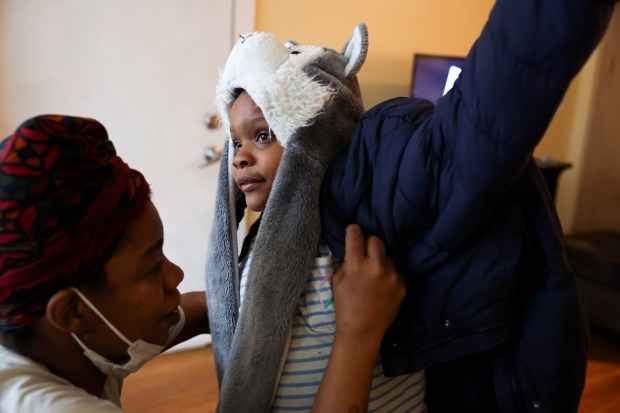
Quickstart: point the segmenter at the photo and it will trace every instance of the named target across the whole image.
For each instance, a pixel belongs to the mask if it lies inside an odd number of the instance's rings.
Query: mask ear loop
[[[76,288],[70,286],[70,289],[74,291],[89,308],[98,315],[105,324],[121,339],[129,346],[133,343],[125,337],[112,323],[108,321],[106,317],[99,311],[85,295]]]

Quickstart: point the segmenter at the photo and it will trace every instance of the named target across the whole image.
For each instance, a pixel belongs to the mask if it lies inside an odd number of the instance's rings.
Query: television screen
[[[415,54],[414,57],[410,97],[427,99],[434,103],[450,89],[460,73],[464,62],[465,58],[461,57],[434,55]]]

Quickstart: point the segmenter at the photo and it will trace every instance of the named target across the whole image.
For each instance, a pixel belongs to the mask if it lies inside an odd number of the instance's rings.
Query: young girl
[[[287,352],[287,357],[282,359],[283,364],[277,390],[274,396],[272,407],[273,411],[308,410],[312,407],[315,394],[330,356],[335,334],[336,318],[332,297],[330,278],[338,268],[339,263],[330,253],[327,245],[319,244],[316,257],[309,274],[302,293],[296,304]],[[231,176],[244,195],[248,208],[256,212],[263,212],[267,204],[284,150],[271,130],[260,110],[246,91],[242,91],[235,100],[230,109],[230,129],[233,152]],[[424,382],[422,372],[394,378],[385,378],[379,359],[374,370],[371,390],[369,396],[369,411],[402,411],[412,412],[423,411]],[[258,222],[245,241],[241,259],[241,273],[240,295],[242,306],[247,296],[246,292],[257,275],[254,271],[253,263],[261,259],[254,254],[255,234],[259,227]],[[284,254],[280,259],[294,259],[290,254]],[[368,347],[363,340],[357,344],[361,348]]]
[[[320,377],[322,366],[312,364],[329,350],[329,331],[323,331],[330,318],[329,276],[335,257],[342,257],[344,227],[357,221],[367,234],[380,235],[407,280],[408,294],[396,323],[386,332],[370,399],[370,411],[423,410],[423,369],[426,373],[426,403],[432,412],[576,411],[585,378],[587,328],[573,275],[563,253],[560,228],[550,195],[531,157],[567,87],[603,35],[613,8],[608,0],[548,0],[542,8],[538,0],[498,0],[454,87],[435,107],[430,102],[401,98],[384,102],[363,115],[355,76],[364,60],[368,40],[364,25],[357,29],[342,54],[320,47],[283,44],[264,32],[243,36],[234,48],[218,82],[217,99],[231,141],[222,166],[207,282],[222,411],[308,410],[313,398],[306,390]],[[263,214],[244,244],[239,277],[235,233],[237,219],[245,204]],[[248,382],[256,391],[247,394]]]

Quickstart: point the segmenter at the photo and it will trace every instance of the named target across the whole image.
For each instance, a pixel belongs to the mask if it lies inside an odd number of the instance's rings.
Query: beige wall
[[[359,77],[366,106],[370,107],[388,98],[407,95],[410,86],[413,57],[414,53],[423,53],[453,55],[465,55],[480,32],[494,1],[490,0],[480,0],[473,2],[458,0],[446,0],[439,2],[431,0],[421,0],[355,1],[351,0],[333,1],[319,0],[304,3],[280,0],[257,0],[256,11],[256,30],[269,31],[284,40],[291,38],[302,43],[322,45],[340,50],[358,23],[363,20],[368,26],[370,39],[369,54]]]
[[[350,35],[354,26],[362,20],[369,26],[370,45],[367,60],[359,76],[365,104],[368,108],[390,97],[408,95],[414,53],[465,55],[479,34],[493,5],[495,0],[464,1],[460,0],[415,0],[359,1],[349,0],[333,1],[319,0],[309,3],[279,0],[256,0],[256,30],[272,32],[283,40],[291,38],[300,42],[328,46],[339,50]],[[534,153],[573,163],[573,167],[565,171],[560,177],[557,195],[557,208],[565,230],[570,233],[577,222],[580,229],[587,229],[593,222],[578,218],[576,214],[589,215],[595,211],[603,221],[595,225],[610,227],[617,223],[612,214],[599,212],[617,210],[611,201],[620,202],[619,195],[600,190],[600,195],[585,202],[578,208],[584,196],[592,196],[598,174],[604,172],[607,178],[618,177],[610,172],[611,166],[589,170],[598,157],[593,151],[587,168],[583,165],[584,147],[588,147],[593,133],[602,134],[590,128],[590,103],[594,98],[593,87],[598,77],[598,59],[594,57],[571,85],[546,134]],[[601,127],[607,131],[606,141],[594,146],[606,149],[617,147],[618,125],[618,101],[618,76],[607,79],[615,83],[615,93],[607,93],[605,99],[616,99],[615,104],[603,109],[606,121]],[[613,56],[618,61],[617,41],[616,50],[607,53],[608,64],[613,66]],[[620,38],[617,30],[606,35],[607,39]],[[583,179],[590,192],[579,189]],[[613,159],[614,150],[606,152]]]
[[[620,231],[620,41],[620,11],[617,10],[605,38],[599,49],[598,60],[595,70],[591,100],[591,105],[585,110],[589,114],[582,153],[582,172],[577,190],[573,225],[575,230],[601,229],[605,228]]]
[[[215,165],[201,167],[203,149],[210,145],[223,145],[224,132],[207,130],[202,122],[205,113],[215,111],[214,94],[216,80],[230,50],[234,32],[253,30],[255,0],[115,0],[95,1],[73,0],[0,0],[0,137],[5,138],[25,119],[41,113],[59,113],[94,117],[104,124],[119,153],[132,167],[142,171],[151,185],[154,201],[163,220],[166,240],[164,252],[185,270],[185,277],[179,288],[183,292],[204,289],[204,261],[215,202],[216,185],[219,167]],[[183,348],[204,344],[205,337],[183,344]]]

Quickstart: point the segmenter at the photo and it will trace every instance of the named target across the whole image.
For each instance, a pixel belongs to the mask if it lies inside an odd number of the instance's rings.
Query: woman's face
[[[234,149],[232,176],[237,185],[245,195],[247,207],[254,211],[262,213],[267,202],[284,149],[270,130],[269,126],[261,110],[244,90],[232,105],[230,112],[230,118],[231,138]]]
[[[148,201],[142,214],[130,224],[123,239],[115,252],[104,267],[106,274],[106,286],[102,289],[95,291],[89,288],[82,291],[107,319],[124,335],[131,341],[140,339],[154,344],[163,345],[168,341],[170,329],[178,323],[179,315],[177,308],[180,303],[180,293],[177,288],[183,277],[183,272],[178,266],[167,259],[162,250],[163,244],[163,229],[160,217],[152,202]],[[123,342],[101,321],[94,317],[95,323],[91,334],[81,337],[87,346],[112,360],[121,360],[127,358],[127,345]]]

